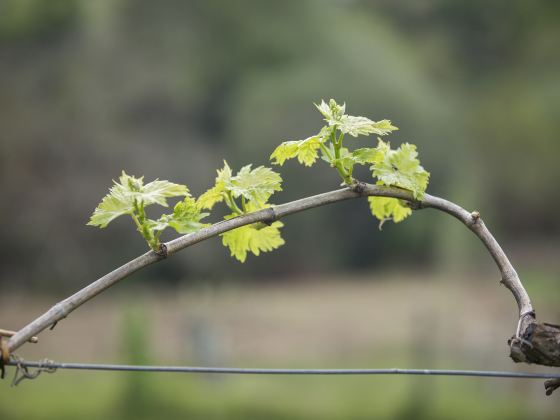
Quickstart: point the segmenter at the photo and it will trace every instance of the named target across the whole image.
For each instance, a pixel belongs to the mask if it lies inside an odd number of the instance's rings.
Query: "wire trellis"
[[[138,365],[102,364],[76,363],[61,363],[46,359],[42,361],[26,361],[18,358],[8,361],[6,366],[16,366],[16,371],[12,385],[16,385],[24,379],[34,379],[42,372],[54,373],[58,369],[95,371],[157,372],[162,373],[234,374],[239,375],[415,375],[438,376],[482,377],[501,378],[532,379],[560,379],[560,374],[501,371],[469,370],[423,369],[384,368],[380,369],[359,368],[351,369],[318,369],[300,368],[296,369],[286,368],[245,368],[223,367],[179,366]],[[30,371],[29,368],[35,368],[35,371]]]

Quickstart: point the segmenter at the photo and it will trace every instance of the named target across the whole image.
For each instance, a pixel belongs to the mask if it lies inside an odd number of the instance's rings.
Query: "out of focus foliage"
[[[75,288],[144,250],[124,223],[117,220],[111,234],[84,227],[91,209],[120,170],[187,183],[196,197],[212,185],[215,171],[225,157],[236,167],[264,164],[277,144],[319,129],[310,102],[330,97],[351,103],[356,113],[399,121],[395,143],[414,142],[422,152],[423,163],[432,172],[430,191],[479,209],[502,239],[522,243],[560,231],[555,209],[560,200],[553,180],[560,179],[558,164],[560,120],[556,115],[560,102],[559,6],[557,2],[498,1],[494,2],[403,1],[244,1],[52,0],[5,0],[0,3],[0,212],[3,222],[0,281],[20,285],[32,283]],[[160,277],[176,281],[195,273],[199,277],[248,274],[283,274],[304,271],[362,268],[402,259],[440,266],[473,245],[459,233],[445,229],[441,216],[427,212],[380,233],[366,210],[367,202],[350,202],[292,217],[283,234],[290,245],[240,267],[222,253],[218,239],[200,245],[158,267]],[[327,168],[311,171],[292,165],[282,171],[284,190],[275,200],[281,202],[339,187],[338,176]]]

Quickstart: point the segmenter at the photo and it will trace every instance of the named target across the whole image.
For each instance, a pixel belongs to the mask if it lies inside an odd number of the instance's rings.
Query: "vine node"
[[[361,181],[355,180],[354,181],[349,187],[350,189],[361,196],[363,196],[365,192],[367,184]]]
[[[160,243],[157,250],[154,250],[155,254],[162,258],[162,259],[167,258],[168,254],[168,252],[167,247],[165,243]]]

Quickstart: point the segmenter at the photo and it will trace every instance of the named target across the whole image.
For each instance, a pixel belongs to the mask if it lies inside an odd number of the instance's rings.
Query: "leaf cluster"
[[[377,146],[359,148],[351,150],[344,146],[345,134],[353,137],[374,135],[385,136],[398,129],[387,119],[375,121],[365,117],[346,115],[346,104],[340,105],[332,99],[327,103],[323,101],[315,105],[326,123],[317,134],[302,140],[282,142],[273,152],[270,157],[273,164],[282,165],[288,160],[295,158],[306,166],[312,166],[319,157],[337,170],[345,185],[352,185],[355,181],[353,174],[355,165],[368,165],[373,177],[379,185],[393,186],[412,191],[415,199],[421,200],[428,184],[429,174],[420,164],[415,145],[405,143],[396,149],[391,149],[390,144],[378,137]],[[398,223],[412,213],[404,201],[393,198],[379,197],[369,197],[371,213],[383,222],[389,218]]]
[[[266,208],[271,206],[268,199],[276,192],[281,190],[282,177],[270,168],[259,166],[254,169],[251,164],[244,166],[234,175],[225,159],[223,168],[218,170],[214,185],[197,199],[191,196],[186,186],[165,181],[156,180],[144,185],[143,177],[137,178],[123,172],[97,207],[90,219],[88,225],[104,228],[114,219],[123,215],[129,215],[150,247],[156,252],[160,252],[160,235],[166,228],[171,228],[182,234],[192,233],[208,225],[200,221],[210,214],[203,210],[212,210],[215,205],[223,202],[230,210],[224,219],[229,219]],[[409,190],[415,199],[421,200],[428,186],[429,174],[420,164],[415,144],[405,143],[392,150],[390,143],[380,139],[398,129],[388,120],[373,121],[367,117],[346,115],[346,104],[340,105],[333,98],[327,103],[323,101],[315,106],[324,118],[325,124],[316,135],[300,140],[282,142],[270,156],[273,164],[282,165],[288,160],[296,158],[302,165],[311,166],[320,158],[336,169],[344,184],[350,186],[354,184],[353,172],[356,165],[368,165],[372,175],[378,185],[391,186]],[[284,224],[276,221],[270,224],[259,223],[243,226],[221,234],[223,245],[229,248],[231,255],[241,262],[246,260],[248,253],[256,255],[276,249],[285,244],[280,231]],[[405,201],[387,197],[368,197],[370,210],[382,223],[391,219],[395,222],[400,222],[412,213]],[[172,214],[164,214],[158,219],[148,219],[145,208],[155,203],[167,208],[167,198],[184,197],[174,206]],[[376,147],[363,147],[352,150],[344,146],[345,135],[352,137],[376,135],[378,140]]]
[[[223,201],[232,213],[226,216],[227,219],[270,207],[268,201],[272,194],[282,190],[281,185],[282,179],[280,175],[269,168],[261,166],[251,169],[252,165],[243,166],[234,177],[227,161],[224,161],[224,167],[218,171],[214,186],[199,197],[198,202],[199,209],[212,209],[215,204]],[[241,262],[245,262],[248,251],[258,256],[262,252],[267,252],[277,248],[285,243],[280,234],[280,229],[284,224],[276,220],[270,226],[263,223],[257,223],[240,227],[222,234],[222,244],[230,249],[231,255]]]
[[[93,226],[104,228],[112,221],[121,215],[129,215],[133,220],[138,230],[152,249],[159,252],[160,244],[159,237],[166,228],[172,228],[181,234],[190,233],[208,225],[200,222],[209,213],[202,213],[196,203],[195,199],[191,197],[187,186],[159,180],[144,184],[143,177],[138,178],[128,175],[123,171],[118,181],[114,181],[114,185],[110,189],[108,193],[97,207],[87,224]],[[157,204],[168,208],[167,198],[184,197],[184,199],[176,204],[171,214],[165,214],[156,220],[148,218],[146,211],[146,207],[152,204]]]

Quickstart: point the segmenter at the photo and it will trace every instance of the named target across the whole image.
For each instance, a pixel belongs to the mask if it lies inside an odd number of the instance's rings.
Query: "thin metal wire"
[[[545,379],[560,378],[560,374],[496,371],[458,370],[432,369],[403,369],[397,368],[375,369],[287,369],[265,368],[240,368],[218,367],[167,366],[118,365],[107,364],[61,363],[50,361],[20,361],[9,361],[7,365],[46,369],[63,369],[101,371],[157,372],[176,373],[195,373],[273,375],[415,375],[448,376],[481,377],[508,378]]]

